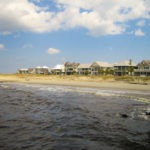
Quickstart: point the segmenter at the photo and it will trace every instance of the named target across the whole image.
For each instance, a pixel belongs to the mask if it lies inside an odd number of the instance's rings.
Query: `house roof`
[[[144,60],[137,65],[138,66],[150,66],[150,60]]]
[[[72,62],[67,62],[63,65],[70,67],[78,67],[80,63],[74,63],[76,62],[70,63]]]
[[[57,64],[59,65],[54,66],[54,68],[51,68],[54,70],[61,69],[59,70],[64,69],[64,65]]]
[[[77,67],[80,68],[90,68],[91,64],[81,64]]]
[[[44,66],[41,68],[48,69],[50,68],[46,66]]]
[[[40,66],[35,67],[38,69],[39,69],[42,67]]]
[[[22,71],[28,71],[28,69],[26,68],[22,68],[18,70]]]
[[[101,67],[113,67],[113,65],[107,62],[97,61],[92,64],[94,64],[95,63],[99,65]]]
[[[117,63],[115,63],[114,66],[136,66],[136,64],[132,62],[129,61],[131,60],[127,60]]]
[[[36,69],[49,69],[49,67],[45,66],[37,66]]]

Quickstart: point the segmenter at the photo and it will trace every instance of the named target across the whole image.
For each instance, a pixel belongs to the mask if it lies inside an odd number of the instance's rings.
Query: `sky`
[[[96,61],[103,61],[111,63],[121,62],[122,61],[132,59],[135,64],[143,60],[150,60],[150,0],[0,0],[0,73],[15,73],[20,68],[30,68],[38,66],[44,66],[53,67],[58,64],[62,64],[68,61],[72,62],[89,63]]]

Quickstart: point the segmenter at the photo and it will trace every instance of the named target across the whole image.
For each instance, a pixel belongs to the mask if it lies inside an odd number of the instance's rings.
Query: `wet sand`
[[[29,75],[0,75],[0,82],[15,82],[20,83],[37,84],[41,84],[60,85],[70,86],[85,87],[101,88],[118,89],[127,90],[146,91],[150,91],[150,84],[146,84],[143,82],[136,83],[132,82],[119,81],[115,81],[113,77],[109,77],[106,79],[105,80],[100,77],[94,77],[96,78],[88,77],[84,77],[64,76],[47,76]]]

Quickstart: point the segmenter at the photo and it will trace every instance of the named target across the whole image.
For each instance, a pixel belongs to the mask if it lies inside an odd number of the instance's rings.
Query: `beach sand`
[[[112,77],[103,78],[101,77],[80,76],[68,76],[50,75],[24,75],[14,74],[10,75],[10,74],[5,75],[1,74],[0,77],[0,82],[15,82],[19,83],[38,84],[43,84],[58,85],[71,86],[86,87],[103,88],[112,89],[129,90],[150,91],[150,84],[145,84],[142,82],[136,83],[124,81],[117,81]]]

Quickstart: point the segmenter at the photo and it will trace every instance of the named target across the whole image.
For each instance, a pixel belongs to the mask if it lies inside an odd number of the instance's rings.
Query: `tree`
[[[134,71],[134,67],[132,66],[131,65],[128,69],[129,75],[131,75],[132,76]]]
[[[98,74],[101,75],[103,75],[105,73],[104,69],[100,68],[98,70]]]

